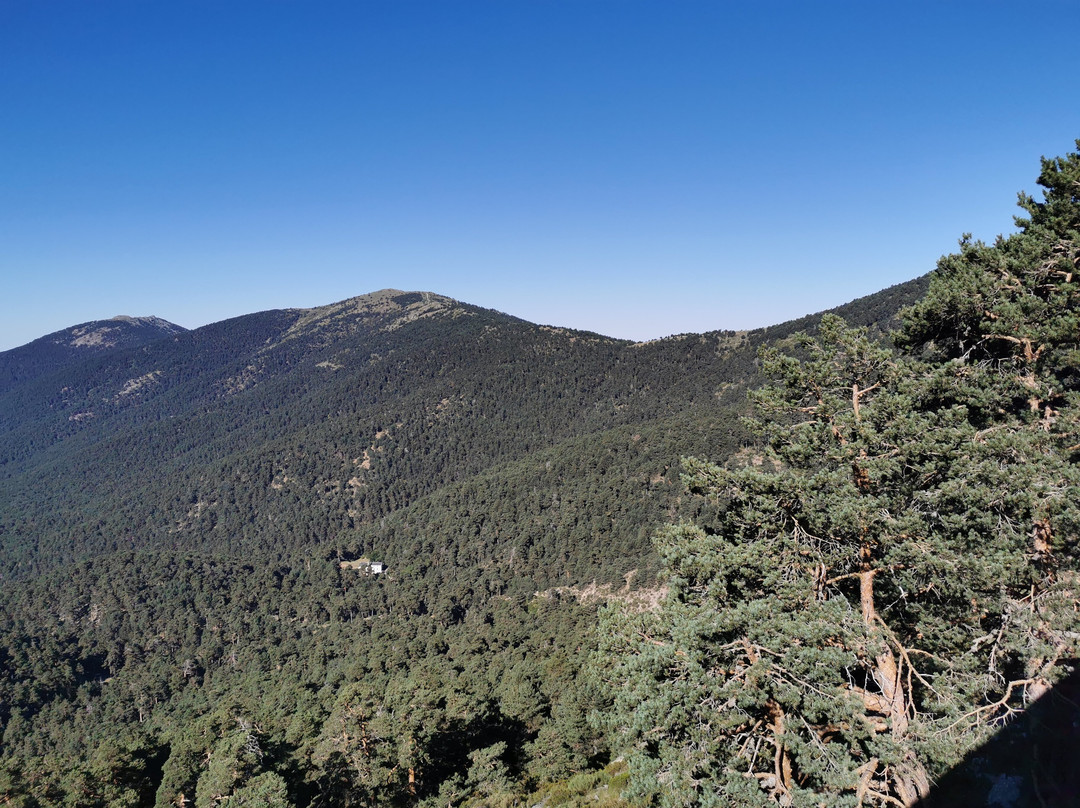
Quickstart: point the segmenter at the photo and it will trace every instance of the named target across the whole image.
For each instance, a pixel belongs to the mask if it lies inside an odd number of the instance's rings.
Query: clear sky
[[[1035,191],[1039,157],[1071,152],[1080,133],[1080,1],[731,2],[682,0],[302,1],[0,0],[0,350],[64,327],[120,314],[160,316],[187,327],[270,308],[315,306],[386,287],[433,291],[536,321],[642,340],[680,332],[762,326],[816,311],[926,273],[966,230],[985,240],[1011,230],[1017,190]]]

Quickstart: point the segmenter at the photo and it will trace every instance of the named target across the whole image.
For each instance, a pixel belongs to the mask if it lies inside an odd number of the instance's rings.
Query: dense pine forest
[[[84,323],[0,355],[0,804],[19,806],[119,806],[912,805],[984,742],[1074,670],[1080,626],[1076,591],[1080,510],[1080,154],[1042,161],[1042,199],[1021,195],[1018,231],[989,245],[967,238],[927,276],[817,316],[756,331],[689,334],[641,344],[531,323],[430,293],[385,290],[320,308],[261,312],[189,331],[151,317]],[[1019,794],[1053,804],[1052,784],[1017,778]]]

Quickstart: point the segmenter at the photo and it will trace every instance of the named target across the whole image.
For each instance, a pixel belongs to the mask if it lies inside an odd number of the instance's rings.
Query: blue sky
[[[159,2],[0,0],[0,350],[69,325],[119,314],[154,314],[189,327],[263,309],[320,305],[386,287],[429,290],[533,320],[641,340],[690,331],[762,326],[819,310],[923,274],[968,231],[985,240],[1011,230],[1017,190],[1034,191],[1039,157],[1069,152],[1080,135],[1080,85],[1076,49],[1080,2],[723,2],[607,0]]]

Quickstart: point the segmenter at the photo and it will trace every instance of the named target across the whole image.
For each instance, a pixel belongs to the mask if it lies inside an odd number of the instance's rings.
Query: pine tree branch
[[[878,765],[879,759],[875,757],[870,760],[857,769],[855,773],[860,774],[859,783],[856,790],[857,808],[861,808]]]
[[[899,806],[902,808],[908,808],[908,806],[903,802],[890,795],[873,790],[867,789],[866,794],[889,804]]]
[[[962,723],[969,718],[973,718],[985,712],[996,710],[1003,706],[1007,707],[1007,703],[1012,696],[1013,691],[1017,687],[1026,686],[1035,683],[1037,679],[1024,679],[1022,680],[1015,680],[1009,683],[1002,698],[992,704],[977,708],[966,713],[954,722],[936,733],[939,736],[943,735]],[[1016,712],[1015,708],[1007,708],[1011,712]]]

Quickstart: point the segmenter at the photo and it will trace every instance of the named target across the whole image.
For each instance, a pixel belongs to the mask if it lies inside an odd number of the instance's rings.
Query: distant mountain
[[[0,391],[4,390],[75,363],[110,352],[137,347],[186,331],[183,327],[154,316],[140,317],[119,316],[106,320],[91,321],[52,333],[20,347],[0,353]]]
[[[680,454],[722,455],[737,444],[746,386],[753,383],[757,345],[793,329],[683,335],[641,344],[532,323],[426,292],[385,290],[322,307],[261,312],[186,331],[162,322],[120,320],[75,327],[0,355],[6,366],[43,351],[66,351],[48,368],[0,391],[0,509],[5,516],[0,575],[22,574],[126,545],[295,550],[331,540],[358,548],[392,540],[373,536],[373,525],[393,534],[398,519],[429,497],[484,475],[506,473],[539,452],[576,456],[559,474],[531,483],[565,499],[575,490],[587,501],[574,509],[579,531],[569,524],[529,545],[533,554],[590,558],[577,577],[622,577],[626,559],[652,555],[647,531],[665,515],[673,476],[661,490],[646,481],[618,502],[651,502],[648,518],[612,521],[606,501],[589,493],[591,465],[607,466],[609,432],[657,436],[628,443],[629,466],[619,485],[675,472]],[[918,294],[919,281],[849,305],[853,320],[887,296],[886,318]],[[516,483],[497,502],[488,502],[507,532],[529,533],[526,525],[504,520],[519,492]],[[545,565],[529,577],[547,583],[563,576]],[[614,539],[629,555],[591,549]],[[513,555],[519,567],[531,554],[521,548]],[[240,529],[258,515],[259,529]],[[560,510],[543,507],[549,520]]]

